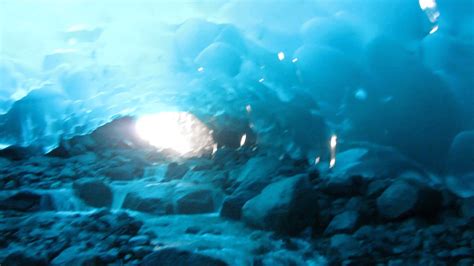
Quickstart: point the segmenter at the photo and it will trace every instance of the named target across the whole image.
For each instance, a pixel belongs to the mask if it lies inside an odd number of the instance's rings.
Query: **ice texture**
[[[190,112],[215,129],[230,127],[252,129],[258,145],[291,157],[312,159],[326,156],[330,134],[336,134],[345,142],[363,141],[394,147],[410,158],[435,171],[443,171],[452,140],[460,132],[474,129],[474,4],[472,0],[420,0],[374,1],[368,0],[266,1],[209,1],[203,2],[181,1],[143,1],[125,2],[78,0],[65,2],[46,0],[41,2],[25,1],[3,1],[0,15],[0,146],[34,146],[46,152],[57,146],[61,140],[88,133],[117,117],[127,115],[139,116],[165,111]]]

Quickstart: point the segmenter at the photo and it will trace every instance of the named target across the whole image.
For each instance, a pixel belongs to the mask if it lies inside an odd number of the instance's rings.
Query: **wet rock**
[[[122,208],[134,210],[147,213],[156,214],[160,215],[161,214],[172,213],[173,211],[172,204],[161,198],[149,197],[143,197],[139,195],[139,194],[135,192],[130,192],[132,193],[128,193],[123,202]]]
[[[165,174],[166,181],[167,180],[180,179],[188,172],[189,168],[185,165],[184,164],[170,163]]]
[[[336,252],[340,257],[344,258],[344,259],[361,255],[361,247],[358,241],[351,236],[346,234],[338,234],[331,237],[330,242],[330,248]]]
[[[380,214],[384,217],[390,219],[394,219],[404,217],[411,215],[418,214],[430,216],[435,214],[441,205],[441,197],[439,193],[427,187],[421,186],[403,181],[397,181],[388,187],[377,199],[377,207]]]
[[[157,265],[166,266],[185,266],[189,265],[200,266],[224,266],[228,264],[218,259],[217,259],[204,255],[188,251],[176,249],[177,248],[166,248],[155,251],[144,257],[142,261],[142,266],[153,266]]]
[[[102,170],[101,173],[113,180],[121,181],[132,180],[138,177],[144,176],[143,175],[143,169],[130,164],[127,164],[123,165],[112,167],[107,168]]]
[[[247,192],[240,192],[242,193],[238,193],[235,195],[231,195],[225,198],[220,212],[220,216],[223,217],[238,220],[241,218],[242,212],[242,208],[246,202],[252,198],[257,195],[257,193]]]
[[[133,237],[128,241],[129,245],[133,246],[137,246],[146,245],[150,242],[150,238],[146,235],[138,235]]]
[[[2,264],[2,265],[15,266],[26,266],[30,265],[39,266],[44,266],[48,265],[48,262],[46,258],[39,256],[35,255],[35,256],[27,254],[25,254],[25,252],[18,251],[11,254],[6,257]]]
[[[21,191],[7,198],[0,201],[0,210],[8,210],[26,212],[32,211],[49,210],[53,210],[53,205],[51,197],[47,194],[40,194],[30,191]]]
[[[242,209],[242,216],[244,221],[249,225],[264,229],[273,230],[280,233],[297,234],[306,227],[313,224],[316,216],[317,209],[315,205],[316,200],[307,175],[302,174],[287,178],[269,185],[258,195],[245,203]]]
[[[206,213],[214,211],[214,206],[213,191],[208,189],[200,189],[202,190],[191,191],[178,198],[176,202],[176,213],[185,214],[189,214]]]
[[[87,179],[82,179],[74,182],[73,187],[75,194],[87,204],[94,207],[105,207],[109,208],[112,204],[113,196],[112,192],[109,186],[102,181],[97,179],[89,178],[85,178]]]
[[[237,193],[242,192],[247,192],[260,193],[262,189],[272,182],[272,181],[276,176],[278,171],[281,167],[284,162],[280,161],[278,158],[267,156],[261,157],[255,157],[248,160],[244,167],[239,172],[236,177],[232,178],[235,183],[239,185],[236,190]]]
[[[346,211],[340,214],[339,214],[334,217],[325,231],[325,234],[346,233],[348,233],[353,232],[356,228],[358,224],[359,220],[359,213],[355,211]]]
[[[329,178],[322,186],[321,190],[328,194],[339,196],[349,196],[356,195],[361,193],[363,188],[362,183],[362,177],[358,176],[337,176]]]

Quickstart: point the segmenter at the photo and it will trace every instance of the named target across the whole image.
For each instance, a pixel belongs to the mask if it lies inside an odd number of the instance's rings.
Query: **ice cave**
[[[0,266],[69,265],[229,266],[438,265],[474,266],[474,0],[33,0],[0,0]]]

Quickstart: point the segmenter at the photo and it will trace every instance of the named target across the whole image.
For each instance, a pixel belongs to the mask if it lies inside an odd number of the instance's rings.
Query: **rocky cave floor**
[[[109,127],[100,129],[90,135],[81,137],[65,142],[50,154],[43,156],[24,156],[27,151],[12,149],[1,154],[0,163],[0,262],[1,266],[18,265],[306,265],[457,265],[473,266],[474,262],[474,200],[458,198],[442,186],[433,185],[418,178],[395,176],[370,178],[358,175],[340,175],[285,158],[275,158],[255,148],[221,149],[211,156],[173,162],[154,151],[123,140]]]

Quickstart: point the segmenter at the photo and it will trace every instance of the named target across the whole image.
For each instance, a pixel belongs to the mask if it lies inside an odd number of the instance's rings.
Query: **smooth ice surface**
[[[436,171],[443,171],[452,140],[459,132],[474,128],[474,41],[474,4],[472,0],[331,1],[327,0],[269,1],[106,1],[76,0],[70,1],[40,0],[0,1],[0,147],[34,145],[47,152],[59,144],[60,139],[87,133],[118,116],[154,114],[162,112],[190,112],[207,125],[218,127],[248,127],[255,133],[258,145],[297,158],[329,160],[330,137],[334,132],[342,142],[363,141],[394,147],[410,158]],[[247,132],[241,131],[239,137],[242,142],[250,141]]]

